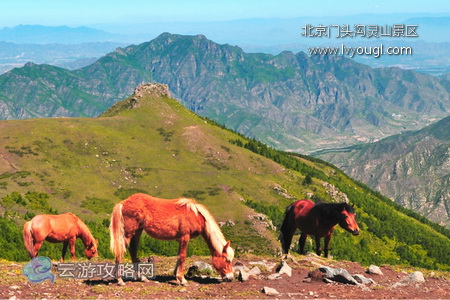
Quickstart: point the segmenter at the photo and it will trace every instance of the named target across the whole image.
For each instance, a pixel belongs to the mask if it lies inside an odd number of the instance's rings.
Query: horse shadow
[[[173,276],[163,275],[158,275],[152,278],[149,278],[149,282],[156,282],[179,286],[180,285]],[[194,282],[200,284],[219,284],[223,282],[216,278],[206,277],[204,278],[196,276],[191,277],[187,277],[188,282]],[[95,286],[104,285],[117,284],[119,280],[115,279],[89,279],[82,282],[89,286]],[[142,282],[141,280],[131,279],[124,279],[124,282]]]

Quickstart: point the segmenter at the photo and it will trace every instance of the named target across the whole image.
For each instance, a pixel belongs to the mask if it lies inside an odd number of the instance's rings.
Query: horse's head
[[[339,224],[342,228],[351,233],[354,235],[358,235],[360,231],[360,230],[355,218],[355,214],[353,206],[349,205],[350,204],[345,204],[341,213],[341,218],[339,222]]]
[[[95,239],[91,241],[86,245],[85,252],[85,256],[89,259],[93,258],[94,257],[98,257],[97,246],[98,248],[98,241],[99,240]]]
[[[212,259],[212,262],[214,267],[225,280],[230,281],[234,279],[234,270],[233,266],[232,261],[234,257],[234,251],[230,246],[230,241],[228,241],[224,247],[222,253],[214,255]]]

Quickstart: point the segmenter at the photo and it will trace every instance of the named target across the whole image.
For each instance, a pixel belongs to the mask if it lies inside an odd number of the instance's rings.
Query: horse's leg
[[[37,240],[34,244],[33,249],[32,258],[36,257],[43,243],[43,241],[39,241],[38,243]]]
[[[68,241],[64,241],[63,244],[62,253],[61,262],[64,262],[65,256],[67,249],[68,245]]]
[[[318,236],[315,236],[316,248],[316,252],[318,256],[320,256],[322,251],[320,240],[322,238]]]
[[[138,248],[139,241],[142,233],[142,229],[136,231],[135,235],[131,238],[130,242],[129,247],[130,254],[132,261],[134,264],[139,263],[139,260],[137,256]],[[141,275],[139,272],[137,275],[137,279],[139,279],[144,282],[148,282],[149,281],[145,276],[141,276]]]
[[[325,246],[324,252],[324,256],[327,257],[328,257],[328,255],[330,248],[329,249],[330,242],[332,235],[330,234],[326,236],[325,237],[325,241],[324,248]]]
[[[296,227],[294,226],[286,228],[284,228],[282,230],[282,234],[281,232],[280,239],[281,241],[283,254],[288,254],[292,240],[296,230]]]
[[[119,267],[117,265],[117,275],[118,285],[124,286],[125,284],[122,277],[122,274]],[[124,239],[125,245],[129,245],[130,241],[130,238],[126,237],[124,237]],[[123,263],[122,262],[119,258],[120,257],[116,257],[115,261],[116,265],[119,264]]]
[[[179,254],[175,270],[174,272],[177,280],[181,285],[185,285],[187,282],[185,278],[184,277],[184,266],[187,253],[187,250],[188,244],[190,240],[190,236],[189,235],[185,235],[179,239]]]
[[[130,239],[129,248],[130,254],[132,261],[132,263],[138,263],[139,261],[139,260],[137,256],[138,249],[138,245],[142,231],[142,229],[137,231],[136,231],[135,235]]]
[[[69,242],[70,248],[70,252],[72,257],[72,261],[76,261],[76,257],[75,248],[76,237],[72,238],[70,238],[68,242]]]
[[[305,253],[305,249],[304,251],[306,240],[308,235],[307,234],[302,232],[299,239],[299,248],[298,253],[304,255]]]

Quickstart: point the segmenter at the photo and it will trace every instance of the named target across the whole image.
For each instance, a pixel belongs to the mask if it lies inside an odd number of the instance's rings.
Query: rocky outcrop
[[[154,83],[145,83],[147,84],[142,84],[136,87],[134,91],[134,96],[140,98],[147,96],[152,97],[170,97],[170,94],[168,85],[164,84]]]

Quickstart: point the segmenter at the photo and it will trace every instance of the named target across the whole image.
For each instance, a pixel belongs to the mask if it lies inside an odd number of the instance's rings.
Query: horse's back
[[[199,232],[201,227],[200,223],[205,221],[197,218],[197,212],[191,211],[192,205],[196,203],[195,201],[188,199],[181,198],[177,199],[164,199],[155,197],[145,194],[135,194],[121,202],[122,206],[122,213],[126,227],[125,231],[133,231],[138,228],[143,228],[147,233],[155,238],[166,239],[170,239],[177,238],[181,235],[191,232]]]
[[[302,199],[304,200],[299,200],[295,202],[292,204],[296,218],[301,217],[306,217],[312,208],[314,207],[315,203],[310,200],[306,199]]]
[[[36,215],[31,221],[31,228],[33,233],[37,239],[42,239],[55,240],[61,238],[65,238],[72,235],[76,235],[78,233],[77,226],[77,221],[80,219],[72,213],[65,213],[58,215]]]
[[[120,203],[123,205],[123,210],[136,212],[141,211],[147,213],[156,211],[161,212],[168,212],[169,214],[173,214],[173,209],[178,210],[182,205],[176,205],[177,202],[185,198],[177,199],[164,199],[141,193],[132,195]],[[195,201],[191,200],[190,201],[195,203]]]
[[[292,204],[296,226],[303,232],[309,234],[311,234],[313,230],[314,225],[312,221],[313,220],[311,215],[310,214],[311,210],[315,205],[315,203],[310,200],[306,199],[302,199],[304,200],[299,200],[295,202]]]

